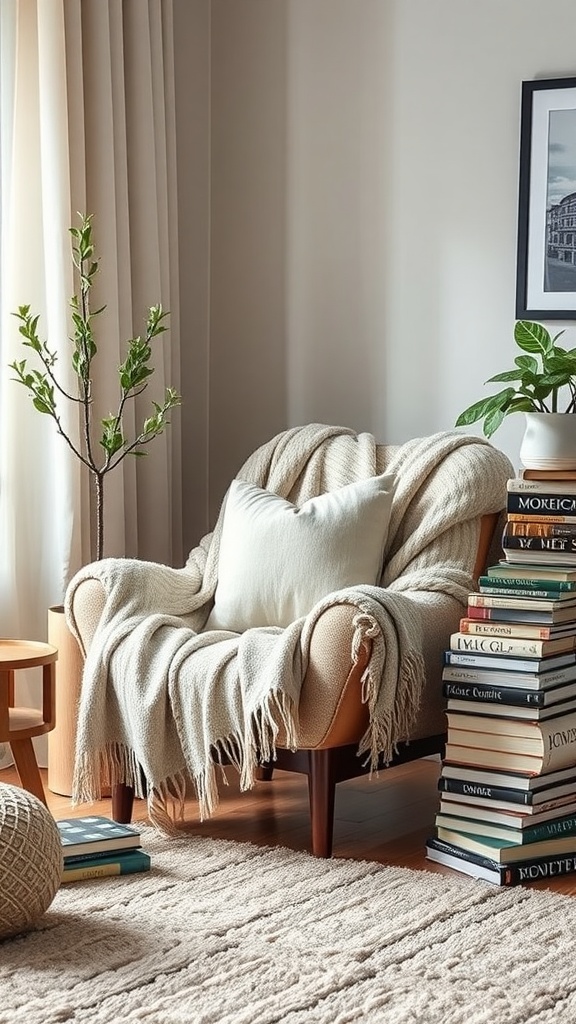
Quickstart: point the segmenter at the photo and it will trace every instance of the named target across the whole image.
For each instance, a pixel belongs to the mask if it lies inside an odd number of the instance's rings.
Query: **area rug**
[[[576,1021],[576,969],[574,965],[576,899],[526,888],[500,889],[479,880],[342,859],[320,860],[303,853],[189,836],[165,839],[145,827],[142,845],[152,854],[153,870],[145,874],[71,884],[62,888],[37,930],[21,938],[0,943],[0,1021],[4,1024],[59,1024],[63,1022],[173,1024],[416,1024],[556,1024]]]

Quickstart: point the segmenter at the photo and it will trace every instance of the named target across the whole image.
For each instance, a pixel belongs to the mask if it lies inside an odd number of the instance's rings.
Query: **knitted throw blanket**
[[[98,577],[106,593],[105,607],[86,657],[80,703],[72,800],[76,803],[100,799],[102,786],[122,782],[132,785],[138,797],[147,797],[150,820],[168,832],[182,814],[187,781],[194,780],[202,819],[217,807],[219,765],[224,757],[239,769],[242,789],[252,787],[258,762],[273,759],[280,728],[287,747],[298,748],[298,698],[306,672],[312,631],[319,616],[328,606],[344,601],[356,607],[350,657],[354,663],[369,640],[371,656],[363,678],[363,699],[368,703],[371,721],[358,749],[374,769],[379,759],[390,760],[396,744],[407,737],[418,708],[424,677],[420,618],[409,592],[424,592],[426,602],[444,601],[447,593],[466,605],[482,515],[503,509],[507,482],[514,470],[506,457],[482,439],[449,432],[389,448],[376,444],[374,436],[342,428],[314,424],[285,431],[252,454],[237,476],[273,491],[299,505],[309,498],[368,476],[393,472],[397,478],[381,587],[354,587],[328,595],[308,615],[286,628],[250,629],[243,634],[202,632],[215,593],[223,511],[213,532],[204,537],[181,570],[132,559],[105,559],[81,569],[68,586],[65,603],[69,627],[75,629],[71,608],[75,590],[83,579]]]

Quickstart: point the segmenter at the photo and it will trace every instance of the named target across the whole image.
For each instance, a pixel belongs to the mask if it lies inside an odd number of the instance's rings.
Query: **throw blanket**
[[[372,652],[363,679],[363,699],[369,704],[369,727],[358,748],[373,768],[392,757],[396,744],[407,737],[418,708],[424,677],[419,609],[409,596],[415,590],[429,602],[445,602],[448,594],[465,604],[472,584],[473,553],[477,550],[480,515],[504,508],[507,478],[514,474],[509,459],[482,439],[450,431],[390,448],[376,444],[373,435],[344,428],[314,424],[285,431],[254,452],[237,476],[298,503],[361,478],[387,472],[397,477],[381,587],[355,587],[327,595],[308,615],[285,628],[248,629],[244,634],[201,631],[211,610],[216,583],[223,510],[213,531],[200,542],[181,569],[130,559],[106,559],[85,567],[71,581],[64,601],[71,630],[75,628],[71,607],[76,588],[84,578],[99,578],[106,593],[105,607],[86,657],[79,713],[73,793],[74,803],[99,799],[102,785],[125,782],[147,799],[151,821],[168,832],[182,814],[187,780],[194,780],[201,819],[211,814],[218,803],[218,768],[226,758],[239,769],[242,789],[252,787],[259,760],[273,760],[280,729],[284,745],[297,749],[299,695],[306,672],[313,629],[323,610],[341,601],[356,608],[350,654],[354,663],[363,647]]]

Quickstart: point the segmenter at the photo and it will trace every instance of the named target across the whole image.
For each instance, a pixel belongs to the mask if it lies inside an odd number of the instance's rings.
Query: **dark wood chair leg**
[[[273,764],[270,762],[263,762],[257,767],[256,772],[256,779],[259,781],[271,781],[273,776]]]
[[[334,769],[333,749],[309,750],[309,768],[308,779],[312,844],[312,852],[316,857],[329,858],[332,854],[336,781]]]
[[[112,817],[114,821],[127,824],[131,822],[134,798],[134,788],[123,783],[112,785],[111,791],[112,805]]]

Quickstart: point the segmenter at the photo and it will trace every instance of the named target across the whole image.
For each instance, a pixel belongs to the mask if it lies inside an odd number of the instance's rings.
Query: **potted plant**
[[[509,413],[523,412],[526,417],[526,428],[520,451],[520,460],[525,467],[545,469],[576,469],[576,416],[569,415],[576,412],[576,349],[564,349],[557,344],[564,330],[552,337],[542,323],[520,320],[515,323],[514,339],[522,354],[515,357],[515,368],[492,376],[486,383],[501,383],[509,385],[496,393],[471,405],[460,414],[455,425],[466,426],[483,419],[483,433],[489,439]]]
[[[16,313],[23,346],[34,353],[40,368],[29,367],[26,357],[10,364],[17,382],[24,386],[38,412],[51,418],[64,441],[88,471],[94,489],[96,512],[96,560],[104,556],[104,511],[105,477],[127,457],[145,455],[144,447],[163,432],[169,422],[168,413],[182,402],[175,389],[167,388],[161,402],[153,401],[151,412],[131,439],[125,436],[123,421],[126,405],[146,389],[154,372],[151,362],[153,340],[167,330],[165,323],[168,314],[159,303],[150,307],[146,317],[144,335],[132,338],[127,342],[124,362],[118,367],[118,399],[116,411],[97,423],[93,414],[94,386],[91,367],[97,354],[93,323],[106,307],[91,311],[90,294],[99,265],[92,237],[92,215],[81,215],[79,227],[71,227],[73,264],[79,290],[70,300],[72,325],[71,346],[71,363],[75,378],[75,392],[67,391],[56,374],[57,356],[38,335],[39,316],[32,313],[29,305],[21,305]],[[49,735],[48,785],[53,791],[69,796],[71,792],[77,705],[80,690],[82,658],[75,641],[65,623],[63,607],[48,609],[48,638],[59,650],[56,695],[56,727]],[[64,428],[61,407],[66,402],[74,403],[80,410],[80,437],[77,442]]]

